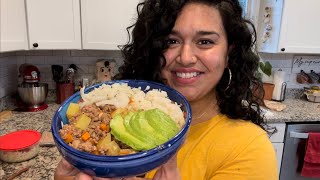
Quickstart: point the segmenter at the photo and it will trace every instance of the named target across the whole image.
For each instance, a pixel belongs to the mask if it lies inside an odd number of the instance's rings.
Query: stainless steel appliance
[[[303,165],[306,146],[306,141],[308,137],[308,133],[311,132],[320,132],[320,122],[315,122],[313,123],[307,123],[309,124],[301,123],[297,124],[297,123],[292,124],[288,124],[285,137],[285,143],[280,174],[280,180],[303,180],[320,179],[318,178],[309,178],[300,176]]]
[[[19,68],[19,72],[21,77],[23,78],[23,82],[22,83],[18,85],[18,91],[19,97],[17,103],[19,112],[20,111],[26,111],[30,112],[43,110],[47,108],[48,107],[46,103],[45,102],[47,96],[48,90],[48,84],[46,83],[40,83],[40,72],[36,66],[29,64],[22,64]]]

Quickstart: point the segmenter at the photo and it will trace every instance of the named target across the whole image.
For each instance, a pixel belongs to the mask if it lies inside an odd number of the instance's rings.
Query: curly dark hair
[[[249,120],[263,128],[264,123],[259,104],[262,102],[263,93],[264,94],[261,81],[254,76],[258,68],[259,57],[253,48],[256,40],[256,32],[252,23],[242,17],[242,8],[237,0],[146,0],[137,6],[138,18],[134,25],[127,28],[130,39],[128,43],[122,47],[122,51],[124,58],[124,63],[119,69],[119,73],[115,79],[141,79],[154,81],[163,83],[160,73],[162,68],[165,64],[163,53],[167,46],[166,39],[174,26],[177,16],[185,5],[191,3],[201,3],[216,8],[220,13],[227,36],[228,45],[232,47],[228,55],[228,68],[226,68],[223,75],[216,88],[217,98],[221,113],[227,115],[229,118]],[[229,68],[232,73],[231,83],[229,82]],[[132,31],[130,36],[130,29]]]

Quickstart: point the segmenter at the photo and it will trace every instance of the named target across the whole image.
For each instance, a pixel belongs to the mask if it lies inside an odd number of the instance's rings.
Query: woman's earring
[[[226,92],[228,90],[232,80],[232,73],[230,69],[231,68],[228,68],[229,74],[229,79],[228,84],[225,90],[223,91]]]

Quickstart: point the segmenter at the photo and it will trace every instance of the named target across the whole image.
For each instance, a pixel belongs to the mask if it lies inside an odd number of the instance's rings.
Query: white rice
[[[114,105],[117,108],[125,108],[132,111],[143,110],[147,110],[157,108],[161,110],[165,113],[169,115],[181,128],[185,123],[184,116],[182,111],[177,103],[170,100],[166,92],[156,89],[151,90],[146,93],[141,90],[141,88],[134,88],[130,87],[127,83],[114,83],[116,84],[108,85],[104,84],[97,88],[86,94],[84,92],[84,87],[79,91],[84,102],[80,103],[80,107],[94,103],[98,106],[102,106],[106,104]],[[149,89],[150,87],[145,88]]]

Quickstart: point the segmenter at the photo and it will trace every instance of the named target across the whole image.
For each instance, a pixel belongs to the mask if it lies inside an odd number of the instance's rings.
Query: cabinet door
[[[280,143],[284,142],[284,138],[286,125],[285,123],[268,123],[268,125],[272,128],[276,128],[276,132],[269,137],[271,142],[280,142]]]
[[[24,50],[28,49],[27,37],[26,20],[25,9],[25,5],[24,1],[20,0],[1,0],[0,3],[0,52],[7,51]]]
[[[82,29],[83,45],[83,49],[96,49],[115,50],[119,49],[117,45],[124,45],[128,40],[128,35],[126,29],[128,26],[132,25],[135,19],[136,15],[136,7],[139,1],[140,0],[94,0],[96,1],[88,0],[81,0]]]
[[[282,159],[283,151],[284,143],[272,143],[276,153],[277,163],[278,169],[278,173],[280,173]]]
[[[29,38],[29,44],[31,49],[81,49],[80,17],[80,4],[79,0],[26,0]]]
[[[320,5],[320,0],[310,0],[303,2],[300,0],[286,0],[284,2],[282,19],[281,23],[281,27],[279,45],[279,51],[287,53],[320,53],[320,38],[319,34],[320,30],[320,25],[318,22],[320,17],[320,13],[319,9]]]

